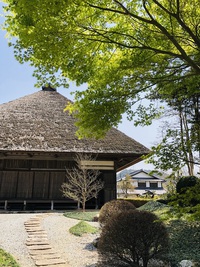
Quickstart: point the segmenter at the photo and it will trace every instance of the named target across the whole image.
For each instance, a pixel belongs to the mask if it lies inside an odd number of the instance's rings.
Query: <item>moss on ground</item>
[[[66,217],[75,219],[79,220],[88,221],[94,221],[94,218],[98,215],[99,211],[97,210],[93,211],[87,211],[83,212],[81,211],[77,211],[65,212],[64,215]]]
[[[79,223],[69,229],[69,232],[77,236],[82,236],[84,234],[94,234],[98,232],[98,228],[90,225],[89,223],[82,221],[79,222]]]

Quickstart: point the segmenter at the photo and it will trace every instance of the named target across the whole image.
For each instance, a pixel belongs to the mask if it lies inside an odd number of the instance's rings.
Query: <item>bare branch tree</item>
[[[67,182],[63,183],[61,187],[62,187],[62,191],[64,196],[74,200],[78,201],[78,205],[82,204],[82,208],[84,212],[85,210],[85,206],[87,201],[93,198],[97,199],[98,194],[100,190],[104,187],[104,184],[102,180],[98,179],[99,174],[100,176],[100,171],[96,169],[88,169],[88,167],[85,167],[83,163],[85,161],[94,161],[95,159],[91,155],[81,154],[77,154],[75,158],[76,166],[69,170],[66,170]]]

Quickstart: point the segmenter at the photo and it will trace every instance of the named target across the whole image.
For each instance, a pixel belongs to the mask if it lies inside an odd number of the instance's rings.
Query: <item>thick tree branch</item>
[[[92,35],[87,34],[83,34],[88,40],[101,42],[104,43],[108,43],[112,44],[112,43],[117,45],[120,47],[124,47],[130,49],[134,49],[147,50],[152,51],[158,54],[169,55],[175,58],[180,58],[178,59],[184,60],[185,58],[184,56],[180,54],[174,53],[171,51],[164,50],[152,47],[142,44],[140,45],[142,46],[134,45],[128,45],[124,43],[111,39],[107,34],[113,34],[122,35],[122,34],[117,32],[111,31],[108,32],[103,30],[91,28],[92,27],[81,26],[85,29],[96,34],[93,38]],[[96,35],[104,38],[103,39],[99,39],[95,38],[96,36]],[[135,39],[139,44],[141,42]],[[134,37],[131,38],[134,39]]]
[[[199,75],[200,73],[200,66],[193,61],[190,56],[188,56],[184,49],[182,47],[172,34],[168,33],[170,32],[156,20],[153,17],[148,9],[146,5],[146,1],[143,1],[144,8],[146,12],[151,19],[151,20],[146,19],[131,12],[121,3],[117,0],[113,1],[120,6],[124,11],[125,12],[122,12],[118,10],[102,7],[98,6],[88,3],[91,7],[100,9],[106,11],[118,13],[125,15],[128,15],[140,21],[156,26],[163,34],[163,35],[167,37],[180,53],[180,55],[178,56],[181,60],[185,60]],[[180,24],[188,33],[199,47],[200,47],[200,41],[192,32],[189,27],[186,26],[177,14],[172,13],[168,10],[156,0],[153,0],[155,4],[156,4],[161,8],[168,14],[176,18]],[[164,54],[173,55],[174,53],[168,51],[164,51],[150,47],[144,45],[142,49],[146,49],[154,51],[158,53]],[[114,43],[121,46],[133,49],[137,48],[141,49],[141,47],[135,46],[128,46],[124,44],[121,44],[117,42],[112,40],[113,44]],[[107,40],[111,41],[108,37],[107,36]],[[176,56],[177,57],[177,53]]]
[[[118,1],[116,0],[113,1],[120,6],[124,11],[125,12],[115,9],[114,9],[103,7],[98,6],[88,3],[88,4],[90,7],[102,10],[120,14],[132,17],[136,19],[146,23],[151,24],[151,20],[146,19],[142,17],[138,16],[135,14],[131,12]]]
[[[175,18],[182,27],[191,37],[199,48],[200,50],[200,39],[196,36],[195,36],[190,28],[181,20],[180,15],[180,4],[179,0],[177,0],[177,12],[175,13],[173,13],[166,9],[161,3],[156,0],[153,0],[154,3],[158,5],[161,9],[169,15]]]

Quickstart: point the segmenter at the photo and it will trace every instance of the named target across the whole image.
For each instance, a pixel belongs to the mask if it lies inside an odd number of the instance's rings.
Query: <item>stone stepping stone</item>
[[[47,238],[27,238],[26,242],[27,244],[32,243],[36,243],[39,242],[37,243],[45,242],[49,242]]]
[[[40,224],[35,225],[37,224],[33,225],[25,225],[25,229],[33,228],[31,229],[40,228],[41,228]]]
[[[42,241],[27,241],[26,244],[27,246],[38,245],[50,245],[48,241],[46,241],[48,240],[44,241],[40,240]]]
[[[24,224],[29,223],[39,223],[41,220],[37,218],[33,219],[30,219],[23,223],[26,223]]]
[[[28,221],[23,224],[25,225],[39,225],[40,223],[40,221],[31,221],[33,222]]]
[[[36,242],[39,241],[37,242],[44,241],[48,241],[47,237],[40,237],[40,238],[33,236],[29,237],[28,237],[26,241],[29,242],[34,241],[32,242]]]
[[[30,239],[35,238],[36,240],[36,238],[40,239],[43,238],[47,238],[47,234],[42,234],[44,233],[40,234],[42,233],[35,233],[37,234],[32,235],[34,234],[28,235],[29,240]]]
[[[40,215],[36,215],[36,217],[34,217],[34,219],[39,220],[40,220],[50,215],[46,215],[42,214]]]
[[[32,228],[33,226],[33,228],[37,227],[41,227],[41,224],[39,223],[35,224],[37,223],[33,224],[25,224],[25,228]]]
[[[42,230],[36,229],[29,229],[27,230],[26,228],[26,230],[28,234],[29,236],[29,234],[40,233],[44,233],[44,230],[40,229]],[[45,233],[46,233],[46,232],[45,231]]]
[[[61,259],[60,255],[55,251],[49,243],[47,236],[47,232],[42,229],[40,223],[42,218],[44,218],[44,215],[38,215],[38,217],[36,218],[32,218],[26,222],[24,223],[26,231],[27,231],[28,235],[28,237],[26,241],[27,248],[29,249],[29,253],[31,257],[34,261],[36,266],[41,267],[69,267],[65,260]]]
[[[39,240],[43,239],[47,239],[47,235],[30,235],[32,236],[28,236],[28,238],[33,239],[33,238],[37,239],[41,239]]]
[[[37,234],[35,235],[40,234],[47,234],[47,232],[41,229],[40,231],[38,230],[27,231],[28,233],[28,235],[34,235]]]
[[[40,231],[45,231],[40,227],[25,227],[27,232],[31,232]]]
[[[40,241],[38,242],[43,241],[48,241],[48,238],[44,236],[38,236],[30,235],[32,236],[28,236],[28,239],[27,237],[26,242],[33,242],[31,241],[35,242]]]
[[[39,230],[39,228],[35,229],[32,228],[30,229],[31,228],[27,229],[26,230],[28,234],[32,232],[44,232],[44,230],[40,228]]]
[[[35,262],[36,266],[48,266],[52,264],[65,264],[66,262],[64,260],[60,259],[45,259],[41,260],[36,260]]]
[[[41,228],[40,224],[31,225],[29,224],[30,225],[25,225],[25,229],[30,229]]]
[[[35,239],[33,240],[38,239],[40,240],[41,238],[44,239],[46,238],[47,240],[47,234],[46,233],[42,233],[32,234],[29,233],[27,239],[27,241],[33,239],[31,240]]]
[[[39,250],[31,250],[30,248],[29,253],[32,257],[34,255],[42,255],[40,256],[45,255],[56,254],[56,251],[55,250],[51,248],[52,249],[43,250],[37,249]]]
[[[35,250],[44,250],[53,248],[49,245],[42,245],[38,244],[40,245],[35,245],[29,246],[30,249]]]
[[[59,256],[56,252],[55,254],[51,254],[41,255],[32,255],[31,258],[35,260],[50,259],[56,259],[60,258],[60,254]]]
[[[40,219],[34,218],[36,219],[32,219],[25,222],[26,223],[39,223],[40,221]]]
[[[27,221],[24,223],[25,225],[28,224],[35,225],[36,224],[40,224],[40,221],[42,220],[35,220],[31,221]]]
[[[36,244],[46,243],[47,245],[47,241],[49,245],[49,240],[47,239],[34,239],[36,240],[32,239],[30,240],[26,240],[26,243],[24,244],[29,245],[32,243],[33,245]]]
[[[45,233],[43,232],[47,233],[42,229],[26,229],[27,233],[29,234],[34,233],[32,234],[37,233]]]

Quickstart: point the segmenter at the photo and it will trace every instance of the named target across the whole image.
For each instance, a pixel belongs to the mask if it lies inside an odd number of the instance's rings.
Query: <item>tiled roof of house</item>
[[[159,181],[165,181],[163,177],[157,174],[159,173],[156,172],[151,170],[147,170],[139,169],[140,170],[136,170],[130,173],[130,175],[132,178],[133,179],[138,179],[142,180],[153,179]],[[149,178],[145,177],[142,176],[143,173],[149,175]],[[140,174],[142,175],[139,177],[134,177],[137,175]]]

